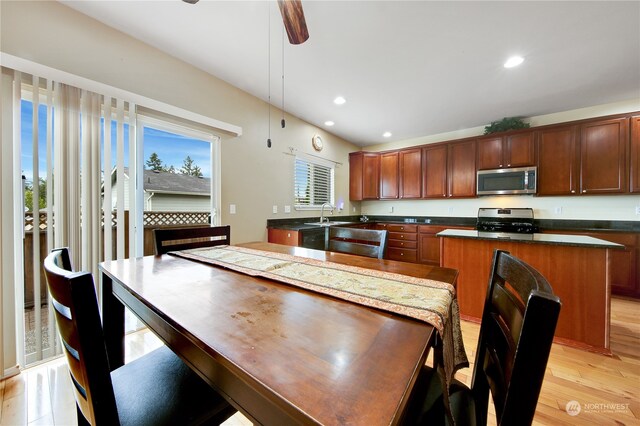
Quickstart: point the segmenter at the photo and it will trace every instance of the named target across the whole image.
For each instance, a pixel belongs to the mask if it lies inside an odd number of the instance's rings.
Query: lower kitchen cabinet
[[[414,263],[417,263],[417,229],[418,225],[406,224],[387,224],[386,229],[388,230],[387,243],[387,249],[386,258],[392,260],[396,260]]]
[[[640,298],[640,276],[638,269],[640,266],[640,234],[633,233],[599,232],[551,230],[544,232],[547,233],[584,235],[624,245],[625,249],[614,249],[610,250],[611,267],[611,294],[616,295]]]
[[[291,246],[300,246],[301,244],[300,238],[301,234],[299,231],[295,231],[283,229],[268,228],[268,242],[271,243],[281,244]]]
[[[436,236],[436,234],[446,229],[474,229],[470,227],[431,225],[418,225],[418,253],[417,263],[421,263],[434,266],[440,266],[440,238]]]

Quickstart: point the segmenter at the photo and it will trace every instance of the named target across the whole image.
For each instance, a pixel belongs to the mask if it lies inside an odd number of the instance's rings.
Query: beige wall
[[[293,173],[294,157],[284,154],[290,145],[301,152],[312,153],[311,138],[316,133],[323,137],[325,147],[321,154],[325,158],[343,163],[336,170],[336,201],[343,200],[346,211],[352,211],[348,197],[348,153],[357,150],[356,146],[305,122],[288,115],[286,129],[280,129],[280,113],[276,108],[272,109],[271,138],[274,146],[270,149],[266,148],[267,130],[267,107],[266,103],[206,73],[56,2],[6,1],[1,2],[0,48],[3,52],[167,103],[206,116],[242,127],[244,133],[239,138],[222,134],[222,223],[232,225],[233,243],[266,239],[265,219],[316,215],[317,211],[283,214],[284,205],[293,205]],[[237,205],[237,214],[229,215],[229,204]],[[279,214],[272,214],[272,205],[278,205]]]

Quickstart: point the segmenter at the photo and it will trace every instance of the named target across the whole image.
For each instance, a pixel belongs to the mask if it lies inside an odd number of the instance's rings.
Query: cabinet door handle
[[[507,164],[507,167],[510,167],[511,165],[512,164]]]
[[[499,164],[499,167],[501,168],[504,166],[501,164]]]
[[[588,191],[586,190],[582,190],[582,193],[586,193]]]
[[[403,254],[405,253],[400,253],[401,256],[405,255]]]
[[[571,190],[571,193],[575,193],[576,191],[575,190]]]

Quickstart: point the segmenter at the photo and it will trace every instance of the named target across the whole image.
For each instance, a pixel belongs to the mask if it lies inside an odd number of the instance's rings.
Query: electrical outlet
[[[390,207],[389,213],[393,213],[394,212],[394,208],[395,207],[391,206]]]
[[[637,206],[636,206],[635,210],[635,214],[638,215],[640,215],[640,205],[639,205]]]
[[[453,213],[454,209],[453,207],[448,207],[448,213],[451,214]]]
[[[230,204],[229,207],[229,213],[232,214],[236,214],[236,205],[234,204]]]
[[[291,213],[291,206],[289,205],[285,205],[284,208],[284,213]]]
[[[277,214],[278,212],[278,207],[277,205],[273,205],[272,210],[273,214]]]
[[[555,207],[554,209],[554,213],[559,215],[562,214],[562,207]]]

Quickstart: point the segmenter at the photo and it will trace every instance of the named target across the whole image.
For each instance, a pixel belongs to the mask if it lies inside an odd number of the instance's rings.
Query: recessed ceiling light
[[[517,66],[521,64],[524,60],[524,58],[519,56],[512,56],[514,57],[510,57],[504,64],[504,68],[512,68]]]
[[[345,97],[339,96],[335,98],[334,101],[335,104],[340,105],[344,104],[346,101]]]
[[[388,138],[392,136],[392,133],[391,133],[387,131],[388,132],[383,133],[382,137],[383,135],[383,137]]]
[[[333,126],[335,123],[332,121],[325,121],[324,125],[325,124],[327,126]]]

